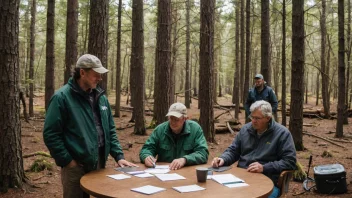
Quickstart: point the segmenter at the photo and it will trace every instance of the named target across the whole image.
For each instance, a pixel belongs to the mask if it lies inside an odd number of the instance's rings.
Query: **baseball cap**
[[[178,118],[183,117],[181,116],[186,116],[187,114],[187,109],[185,105],[181,103],[175,103],[170,106],[168,114],[165,116],[174,116]]]
[[[102,74],[103,74],[110,71],[103,67],[103,66],[100,60],[96,56],[89,54],[83,54],[78,60],[76,64],[76,68],[88,69],[92,69],[96,72]]]
[[[254,78],[255,79],[264,79],[262,74],[256,74]]]

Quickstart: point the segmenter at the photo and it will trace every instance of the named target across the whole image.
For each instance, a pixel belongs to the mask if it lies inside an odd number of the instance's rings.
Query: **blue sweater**
[[[232,143],[224,152],[220,157],[220,158],[224,159],[224,165],[230,165],[238,161],[238,167],[247,168],[252,162],[258,162],[263,165],[263,174],[264,174],[273,180],[273,181],[276,186],[280,173],[284,170],[294,170],[296,167],[296,153],[295,148],[291,134],[287,128],[277,123],[272,119],[267,131],[264,132],[259,138],[251,123],[244,125]]]

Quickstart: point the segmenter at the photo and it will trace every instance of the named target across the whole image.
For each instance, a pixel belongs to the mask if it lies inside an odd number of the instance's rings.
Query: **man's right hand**
[[[156,159],[154,157],[150,156],[149,156],[145,158],[144,162],[147,167],[154,167],[155,161],[156,163]]]
[[[217,168],[218,167],[225,165],[224,164],[224,160],[222,158],[216,157],[215,157],[212,162],[212,166]]]
[[[74,160],[73,160],[67,165],[65,166],[68,168],[70,168],[78,166],[77,162]]]

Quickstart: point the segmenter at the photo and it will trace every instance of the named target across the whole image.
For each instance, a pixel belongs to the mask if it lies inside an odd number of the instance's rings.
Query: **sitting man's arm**
[[[241,133],[245,132],[244,127],[242,127],[242,128],[235,138],[232,143],[223,153],[220,157],[224,161],[223,163],[219,161],[218,160],[218,165],[221,166],[223,165],[228,166],[234,163],[239,160],[241,153],[241,149],[240,151],[241,145]]]
[[[190,154],[183,156],[183,157],[186,161],[185,165],[191,165],[202,164],[207,163],[209,153],[206,139],[205,138],[201,127],[199,126],[196,131],[192,131],[191,133],[195,133],[195,137],[194,142],[195,144],[193,150],[194,152]]]
[[[279,160],[277,161],[269,162],[263,165],[263,173],[274,173],[278,174],[282,172],[284,170],[294,170],[296,167],[296,152],[294,144],[293,139],[290,132],[286,129],[288,131],[282,135],[281,139],[278,143],[278,151],[277,155]]]
[[[155,129],[145,143],[142,148],[139,155],[140,157],[141,162],[145,164],[146,166],[151,167],[153,166],[152,161],[153,159],[155,164],[155,157],[157,154],[157,147],[159,140],[156,134],[157,134],[157,129]]]

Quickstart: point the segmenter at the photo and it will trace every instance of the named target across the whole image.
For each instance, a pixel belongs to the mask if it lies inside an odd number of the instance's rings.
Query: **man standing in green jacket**
[[[117,138],[116,130],[109,103],[107,97],[103,94],[106,92],[97,86],[102,79],[102,74],[109,72],[102,65],[100,60],[95,56],[89,54],[85,54],[78,59],[72,78],[52,96],[46,115],[43,134],[45,143],[49,150],[57,165],[62,167],[61,172],[61,179],[63,187],[63,198],[89,197],[89,195],[83,192],[80,187],[80,178],[85,174],[93,170],[104,168],[109,153],[114,158],[118,166],[137,166],[125,160],[120,144]]]
[[[207,163],[209,153],[206,140],[203,133],[202,129],[198,123],[187,119],[187,109],[185,105],[181,103],[175,103],[170,106],[168,114],[167,115],[169,120],[157,126],[148,139],[140,151],[140,161],[149,167],[153,167],[156,161],[161,162],[167,162],[171,163],[168,167],[172,170],[176,170],[182,168],[183,166],[201,164]]]

